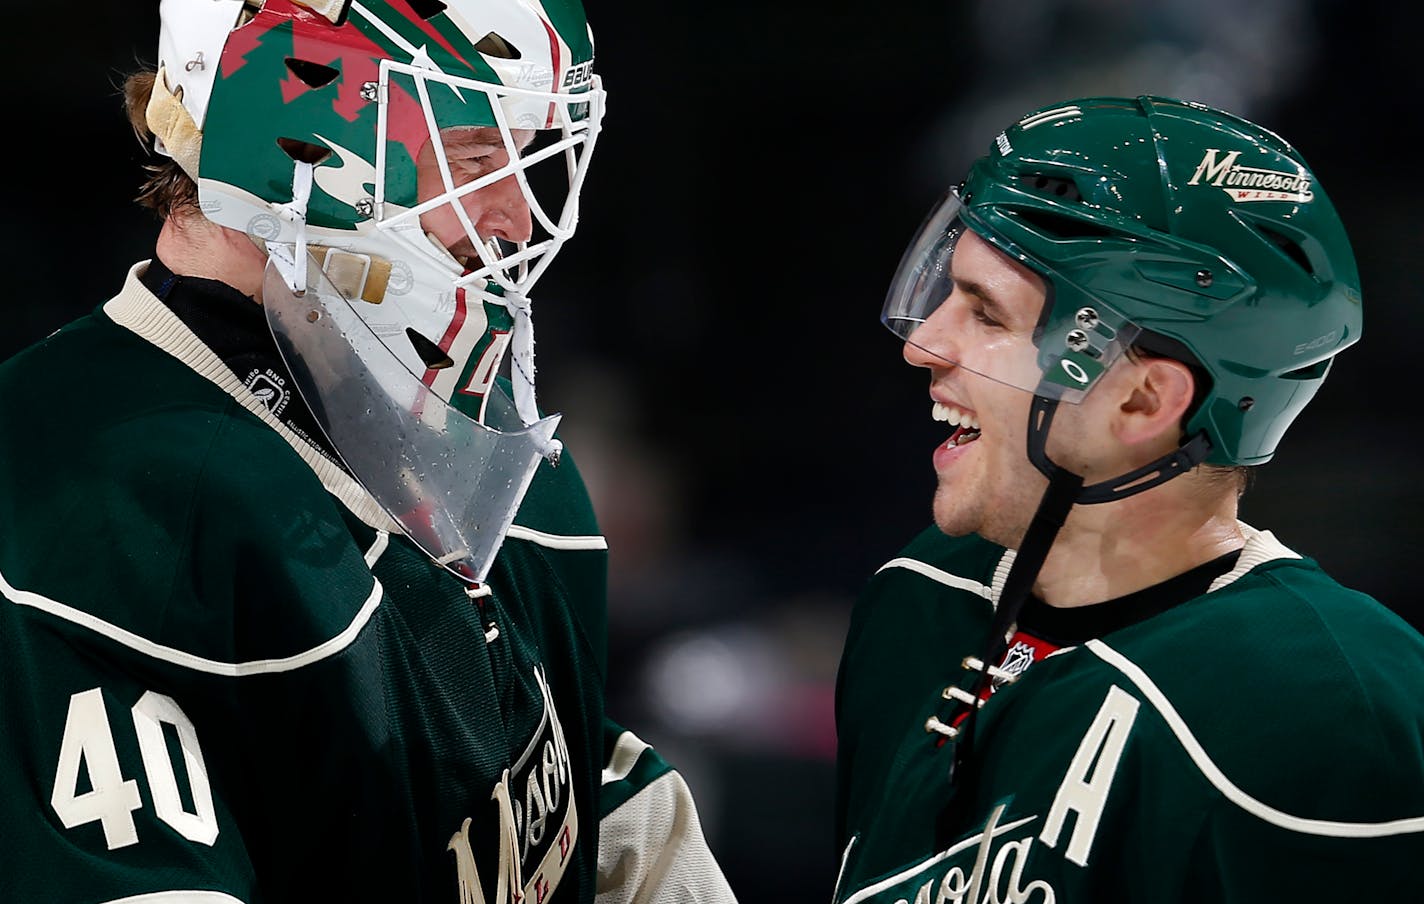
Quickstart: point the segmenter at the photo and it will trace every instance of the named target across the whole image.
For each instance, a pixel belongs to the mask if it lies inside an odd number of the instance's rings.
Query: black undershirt
[[[269,330],[262,308],[250,297],[220,281],[192,276],[177,276],[155,257],[139,280],[199,338],[268,409],[278,420],[340,467],[341,462],[299,392]]]
[[[1018,619],[1018,629],[1059,646],[1073,646],[1145,620],[1206,593],[1214,581],[1234,568],[1240,556],[1239,548],[1160,583],[1120,597],[1095,604],[1073,607],[1054,607],[1031,595],[1026,601]]]

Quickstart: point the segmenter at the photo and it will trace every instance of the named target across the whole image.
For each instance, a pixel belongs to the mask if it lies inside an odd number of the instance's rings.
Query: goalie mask
[[[172,155],[198,183],[200,209],[212,222],[249,234],[270,254],[262,301],[277,343],[311,409],[352,473],[428,554],[467,579],[482,580],[541,458],[556,458],[555,417],[542,418],[535,403],[532,323],[527,295],[577,224],[579,194],[601,122],[604,94],[592,68],[592,36],[577,0],[162,0],[159,74],[148,116],[162,152]],[[508,354],[509,392],[497,377]]]

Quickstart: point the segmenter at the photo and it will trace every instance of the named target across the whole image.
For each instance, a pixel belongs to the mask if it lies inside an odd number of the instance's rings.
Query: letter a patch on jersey
[[[1118,687],[1113,685],[1109,690],[1099,711],[1082,740],[1056,793],[1039,839],[1046,845],[1055,848],[1069,811],[1077,815],[1064,857],[1071,862],[1085,866],[1125,746],[1140,705],[1139,701]]]

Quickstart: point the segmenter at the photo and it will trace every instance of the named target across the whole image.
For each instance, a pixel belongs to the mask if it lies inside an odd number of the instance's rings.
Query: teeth
[[[967,412],[955,406],[935,402],[932,411],[933,420],[945,422],[951,425],[962,426],[968,429],[979,430],[980,426],[976,418],[972,416]]]

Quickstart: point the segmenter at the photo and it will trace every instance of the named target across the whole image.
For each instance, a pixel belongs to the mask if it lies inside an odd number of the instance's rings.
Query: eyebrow
[[[462,127],[459,126],[441,130],[442,143],[447,147],[486,147],[500,149],[505,147],[502,134],[496,126],[484,126]],[[516,146],[521,152],[531,144],[536,136],[532,134],[521,144],[518,133],[523,130],[511,129],[511,134]]]

